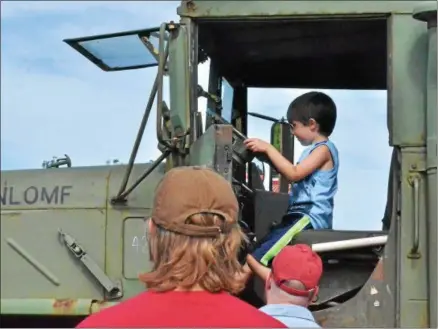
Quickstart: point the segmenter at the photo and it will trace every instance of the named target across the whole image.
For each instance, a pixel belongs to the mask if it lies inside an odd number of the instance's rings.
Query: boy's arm
[[[290,162],[273,146],[269,147],[266,151],[266,155],[268,156],[272,163],[279,173],[286,177],[289,181],[294,182],[299,181],[303,179],[315,171],[320,168],[331,159],[331,155],[329,150],[327,146],[321,145],[312,151],[308,157],[307,157],[297,165],[294,165]]]

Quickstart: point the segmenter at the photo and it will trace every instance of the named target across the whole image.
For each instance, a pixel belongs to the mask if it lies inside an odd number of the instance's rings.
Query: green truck
[[[280,176],[279,193],[266,189],[261,181],[260,170],[265,166],[256,165],[254,157],[242,144],[248,129],[248,115],[253,114],[248,107],[248,87],[371,90],[386,90],[388,99],[387,116],[389,144],[393,149],[389,175],[387,204],[381,230],[372,232],[327,230],[302,233],[290,243],[307,243],[320,252],[325,268],[318,300],[310,307],[323,327],[437,327],[437,67],[437,2],[401,1],[190,1],[181,1],[178,8],[179,22],[166,22],[154,28],[63,40],[105,72],[146,68],[156,75],[128,164],[115,166],[75,167],[67,156],[67,168],[58,168],[55,162],[43,169],[7,171],[1,172],[1,321],[4,326],[38,327],[75,325],[82,317],[135,295],[145,288],[136,277],[150,268],[146,239],[143,230],[143,218],[150,213],[155,185],[170,167],[186,165],[204,165],[216,170],[232,184],[242,208],[240,219],[241,226],[256,237],[265,235],[274,218],[280,218],[287,205],[288,183]],[[151,111],[156,111],[157,146],[162,153],[154,163],[140,164],[134,162]],[[293,162],[294,142],[282,120],[273,120],[272,142]],[[262,286],[252,281],[240,297],[257,307],[262,304]],[[206,91],[198,85],[198,65],[210,60],[209,83]],[[202,120],[198,97],[207,97],[206,121]],[[164,78],[169,80],[169,105],[163,100]],[[225,110],[232,111],[232,121],[226,121],[221,114]],[[226,101],[221,88],[226,84],[229,91]],[[305,69],[310,67],[319,74],[307,74]],[[372,133],[372,127],[366,127],[367,133]]]

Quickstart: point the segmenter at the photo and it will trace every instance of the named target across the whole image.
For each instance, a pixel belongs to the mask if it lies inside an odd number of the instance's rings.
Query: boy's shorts
[[[256,246],[251,255],[258,261],[265,266],[268,266],[272,260],[284,247],[288,245],[295,235],[304,230],[313,229],[309,216],[301,214],[290,214],[283,217],[282,223],[267,234]]]

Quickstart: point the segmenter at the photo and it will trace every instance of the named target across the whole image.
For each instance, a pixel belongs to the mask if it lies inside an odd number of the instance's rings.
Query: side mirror
[[[271,130],[271,138],[270,143],[287,159],[293,164],[294,158],[294,138],[292,134],[288,125],[278,122],[277,122],[272,125]],[[286,178],[281,175],[270,165],[270,175],[269,188],[271,192],[289,193],[290,185]]]
[[[265,165],[263,162],[256,158],[255,157],[249,165],[249,180],[248,180],[250,188],[260,190],[266,190],[264,186],[264,181],[266,173],[265,170]]]

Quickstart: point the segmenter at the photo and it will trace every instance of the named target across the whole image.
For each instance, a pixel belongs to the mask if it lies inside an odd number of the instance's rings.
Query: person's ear
[[[147,221],[146,225],[147,231],[150,234],[154,234],[156,230],[156,227],[154,223],[151,218],[148,218]]]
[[[271,289],[271,283],[272,285],[271,277],[271,273],[270,273],[267,278],[265,282],[265,287],[264,291],[265,303],[269,302],[268,301],[268,295]]]
[[[311,297],[311,303],[315,303],[318,300],[319,286],[316,286],[313,293]]]
[[[156,240],[152,238],[154,238],[157,232],[157,227],[156,225],[151,218],[148,218],[145,224],[145,231],[146,229],[145,235],[148,248],[149,252],[149,258],[152,263],[156,257],[154,257],[155,252],[154,250],[156,246],[156,242],[151,244],[151,241]]]
[[[311,130],[315,130],[316,129],[318,125],[316,121],[312,118],[308,120],[308,126]]]

